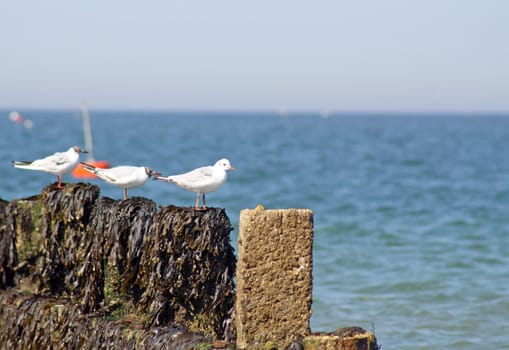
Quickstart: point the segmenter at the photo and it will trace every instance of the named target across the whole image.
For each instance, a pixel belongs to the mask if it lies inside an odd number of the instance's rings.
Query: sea
[[[341,327],[358,326],[374,333],[383,349],[509,349],[509,115],[397,114],[335,114],[305,113],[174,111],[98,111],[90,110],[94,154],[95,160],[107,160],[112,165],[144,165],[168,175],[180,173],[227,158],[237,170],[229,172],[226,184],[216,192],[207,195],[208,206],[225,208],[234,228],[231,235],[232,246],[237,247],[239,215],[242,209],[263,205],[267,209],[310,208],[314,215],[312,332],[331,332]],[[0,111],[0,199],[12,200],[37,194],[57,178],[49,174],[12,168],[11,160],[32,160],[76,145],[84,147],[82,116],[80,110],[18,110],[21,119],[12,118],[11,111]],[[150,180],[145,186],[128,191],[130,195],[149,198],[162,205],[192,206],[196,195],[171,185]],[[90,182],[100,186],[102,196],[122,199],[122,190],[96,180],[80,180],[64,174],[64,182]]]

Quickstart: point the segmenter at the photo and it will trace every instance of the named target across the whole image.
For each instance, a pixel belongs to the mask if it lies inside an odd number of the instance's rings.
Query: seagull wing
[[[176,183],[180,186],[191,190],[195,190],[208,185],[213,179],[213,167],[208,166],[204,167],[198,168],[187,173],[182,174],[168,177],[168,180]]]
[[[41,159],[36,160],[31,163],[31,167],[35,169],[39,169],[52,172],[53,171],[58,171],[61,166],[69,162],[69,157],[67,153],[63,152],[58,152],[54,154]]]

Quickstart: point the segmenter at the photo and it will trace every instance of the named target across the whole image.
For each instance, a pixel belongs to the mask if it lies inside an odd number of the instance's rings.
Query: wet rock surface
[[[136,197],[121,201],[100,197],[98,187],[88,184],[66,184],[63,191],[50,184],[39,195],[10,202],[0,201],[0,290],[0,322],[6,326],[0,340],[1,344],[18,344],[8,348],[47,348],[46,344],[56,344],[52,348],[99,348],[105,344],[107,348],[123,348],[186,349],[204,340],[219,339],[233,340],[235,333],[230,327],[234,312],[234,278],[236,262],[229,236],[232,227],[224,209],[211,208],[206,211],[171,206],[160,208],[151,200]]]

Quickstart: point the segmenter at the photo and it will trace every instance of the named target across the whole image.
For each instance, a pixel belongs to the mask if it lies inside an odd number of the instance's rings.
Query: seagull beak
[[[234,167],[231,165],[230,164],[229,170],[236,170],[235,167]]]

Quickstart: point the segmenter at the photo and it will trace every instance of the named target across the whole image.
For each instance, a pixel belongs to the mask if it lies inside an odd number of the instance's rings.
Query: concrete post
[[[273,348],[284,349],[293,341],[299,337],[304,337],[310,334],[310,324],[312,293],[312,254],[313,232],[313,211],[306,209],[267,210],[259,205],[255,210],[247,209],[240,212],[239,253],[237,272],[236,316],[237,332],[237,348],[242,349],[262,349]]]

